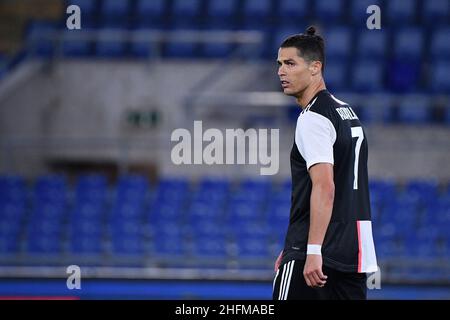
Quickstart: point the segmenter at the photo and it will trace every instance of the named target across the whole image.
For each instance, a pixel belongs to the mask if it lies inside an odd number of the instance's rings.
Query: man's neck
[[[325,83],[324,83],[323,79],[318,83],[310,86],[303,91],[297,98],[297,103],[302,107],[300,108],[305,109],[307,105],[316,94],[320,91],[326,89]]]

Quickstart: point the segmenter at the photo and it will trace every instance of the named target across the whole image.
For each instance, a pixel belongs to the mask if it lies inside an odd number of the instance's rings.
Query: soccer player
[[[327,91],[323,77],[325,62],[324,41],[322,37],[317,35],[314,27],[309,27],[304,34],[290,36],[282,43],[278,52],[278,73],[284,93],[295,97],[302,110],[298,118],[295,133],[295,138],[290,157],[292,181],[292,192],[289,224],[283,250],[275,263],[276,276],[274,280],[273,299],[308,299],[312,300],[333,299],[366,299],[366,273],[376,272],[378,269],[372,235],[367,166],[368,154],[367,139],[360,121],[350,105],[338,99]]]

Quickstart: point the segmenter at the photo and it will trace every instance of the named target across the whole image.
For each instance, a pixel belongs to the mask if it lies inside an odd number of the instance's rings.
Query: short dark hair
[[[297,48],[299,56],[303,58],[306,62],[316,61],[320,61],[322,64],[322,72],[324,71],[325,63],[325,48],[324,39],[320,35],[316,35],[316,28],[313,26],[311,26],[306,29],[306,33],[302,34],[297,34],[290,36],[283,41],[280,47],[283,48],[293,47]]]

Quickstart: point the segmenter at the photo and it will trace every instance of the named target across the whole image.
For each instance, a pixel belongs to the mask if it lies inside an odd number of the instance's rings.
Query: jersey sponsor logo
[[[342,119],[343,120],[354,120],[359,119],[356,114],[351,107],[339,107],[341,108],[336,108],[336,110]]]

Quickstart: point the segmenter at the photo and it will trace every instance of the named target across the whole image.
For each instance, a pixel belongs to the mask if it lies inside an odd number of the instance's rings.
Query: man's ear
[[[321,70],[322,64],[320,61],[313,61],[312,63],[311,61],[309,68],[313,76],[317,75]]]

